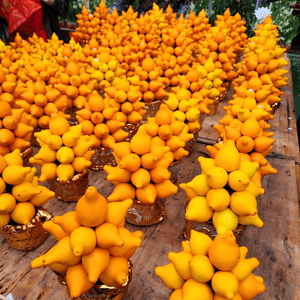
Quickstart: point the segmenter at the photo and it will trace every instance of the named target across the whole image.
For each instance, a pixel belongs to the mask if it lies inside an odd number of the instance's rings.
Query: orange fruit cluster
[[[249,258],[245,258],[249,250],[245,247],[239,247],[232,231],[219,235],[213,240],[208,236],[203,233],[192,230],[190,242],[182,242],[183,251],[177,253],[171,252],[168,254],[169,264],[156,267],[155,273],[172,292],[168,300],[195,299],[201,294],[202,299],[213,300],[232,299],[236,300],[251,299],[265,291],[264,281],[262,277],[254,275],[252,271],[259,266],[259,262],[255,257]]]
[[[124,228],[125,218],[126,213],[133,201],[129,199],[113,203],[107,203],[106,199],[98,193],[96,187],[90,186],[77,203],[75,211],[71,211],[61,216],[56,216],[50,221],[45,222],[43,225],[44,229],[51,233],[58,242],[47,253],[34,259],[31,263],[31,268],[38,268],[46,266],[59,273],[65,276],[71,298],[77,298],[92,288],[95,283],[99,280],[105,285],[120,288],[127,283],[129,275],[130,266],[129,259],[134,253],[137,248],[141,246],[141,240],[144,234],[140,231],[131,232]]]
[[[16,149],[13,151],[3,156],[0,154],[0,228],[6,226],[12,220],[18,224],[23,225],[27,225],[34,217],[36,213],[35,206],[41,206],[48,202],[51,198],[55,196],[55,193],[43,186],[38,186],[38,178],[35,174],[37,170],[36,168],[26,167],[23,166],[23,160],[20,154],[20,149]]]

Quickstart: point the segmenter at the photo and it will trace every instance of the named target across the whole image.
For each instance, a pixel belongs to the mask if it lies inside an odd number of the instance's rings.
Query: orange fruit
[[[80,73],[80,67],[78,63],[74,61],[71,60],[67,65],[66,68],[65,72],[70,76],[75,75],[80,75],[81,71]]]

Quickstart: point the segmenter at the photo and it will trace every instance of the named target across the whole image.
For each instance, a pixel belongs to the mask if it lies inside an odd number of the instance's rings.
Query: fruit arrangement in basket
[[[46,180],[57,179],[60,183],[65,183],[72,179],[76,173],[81,173],[86,170],[91,163],[90,161],[91,157],[94,153],[94,151],[88,149],[93,145],[94,141],[88,141],[88,136],[82,134],[82,125],[70,126],[68,121],[64,118],[59,116],[56,114],[52,114],[49,124],[49,129],[40,132],[36,132],[35,135],[41,147],[36,155],[30,158],[30,163],[41,166],[41,175],[39,179],[40,182],[45,182]]]
[[[49,233],[42,228],[42,224],[46,221],[51,219],[53,216],[41,207],[50,200],[56,194],[47,188],[38,184],[38,177],[34,175],[38,169],[23,166],[23,161],[18,148],[4,156],[0,155],[0,227],[2,233],[11,247],[23,251],[28,251],[37,247],[48,237]]]
[[[36,168],[27,167],[23,167],[23,161],[20,155],[20,150],[17,149],[12,152],[4,156],[0,156],[1,166],[1,176],[0,180],[1,184],[0,193],[0,228],[2,228],[8,224],[12,219],[16,224],[27,225],[32,220],[36,212],[36,206],[42,206],[50,199],[55,196],[55,193],[51,191],[47,188],[38,184],[38,177],[35,176]]]
[[[196,176],[187,184],[183,183],[179,185],[186,193],[189,199],[185,215],[187,220],[203,223],[211,220],[218,234],[223,234],[230,230],[235,230],[239,224],[246,225],[254,225],[260,227],[264,225],[259,217],[257,211],[257,203],[256,198],[265,191],[252,179],[259,168],[259,163],[242,160],[240,154],[232,140],[228,140],[218,152],[214,158],[208,158],[198,157],[201,166],[202,174]]]
[[[258,267],[259,261],[254,257],[250,258],[246,258],[248,250],[245,246],[239,247],[236,241],[234,234],[230,231],[217,237],[213,241],[209,236],[192,230],[190,243],[182,241],[183,251],[178,253],[171,252],[167,255],[170,263],[164,266],[156,267],[155,273],[172,292],[169,300],[201,299],[205,300],[222,299],[232,299],[236,300],[247,299],[252,299],[257,295],[265,291],[264,281],[262,277],[252,274],[253,270]]]
[[[66,282],[71,297],[76,298],[87,292],[97,283],[97,286],[106,285],[106,288],[112,289],[124,286],[128,284],[129,268],[128,260],[134,253],[137,248],[141,246],[141,240],[144,234],[140,231],[131,232],[124,227],[125,219],[125,214],[132,203],[131,199],[110,203],[101,195],[97,192],[96,187],[90,186],[79,200],[74,211],[69,212],[61,216],[56,216],[50,221],[44,223],[44,228],[50,232],[59,242],[42,256],[38,257],[31,262],[32,268],[39,268],[45,266],[49,267],[60,275],[65,274]]]
[[[120,194],[124,193],[123,197],[128,197],[132,199],[136,199],[145,204],[152,204],[158,198],[166,198],[177,192],[177,188],[170,180],[171,175],[168,169],[174,160],[180,160],[189,153],[184,149],[185,143],[194,136],[188,133],[188,129],[183,122],[173,120],[172,112],[167,109],[166,105],[162,104],[155,117],[148,118],[149,122],[140,126],[137,132],[133,137],[131,141],[126,143],[117,143],[109,145],[113,150],[118,166],[114,167],[105,166],[104,169],[108,174],[107,179],[116,185],[115,191],[108,198],[109,202],[120,198]],[[125,188],[129,191],[124,194]]]

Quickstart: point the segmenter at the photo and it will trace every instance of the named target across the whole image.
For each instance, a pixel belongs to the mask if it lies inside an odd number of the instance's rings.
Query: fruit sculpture
[[[261,187],[260,181],[261,177],[269,174],[276,174],[277,170],[273,168],[265,158],[272,149],[272,144],[276,141],[270,137],[274,134],[267,131],[271,126],[267,121],[274,119],[272,106],[281,101],[280,97],[283,93],[279,88],[286,84],[288,77],[282,77],[288,72],[283,67],[288,63],[281,57],[285,50],[278,46],[276,37],[278,33],[275,26],[271,25],[271,18],[266,18],[261,26],[259,26],[260,30],[256,32],[256,36],[251,39],[245,50],[245,56],[244,60],[237,64],[238,71],[241,75],[237,79],[233,81],[235,93],[228,106],[224,108],[227,114],[219,121],[220,125],[213,126],[217,130],[222,141],[233,140],[238,150],[245,160],[259,163],[259,168],[255,176],[257,184]],[[212,157],[215,157],[217,150],[221,148],[223,144],[217,144],[214,146],[208,146],[207,149]]]
[[[33,127],[28,125],[29,121],[24,114],[24,109],[12,108],[9,102],[4,99],[11,96],[13,98],[11,94],[5,92],[0,95],[0,104],[1,108],[0,117],[0,154],[5,155],[14,150],[18,149],[22,152],[31,145],[30,142],[31,136],[34,129]],[[1,77],[1,70],[0,75]]]
[[[108,201],[115,201],[122,197],[136,199],[142,203],[147,204],[153,204],[156,198],[166,198],[176,193],[179,189],[170,180],[171,174],[168,169],[174,160],[179,160],[188,155],[188,152],[184,148],[186,142],[194,136],[188,133],[188,129],[183,122],[172,120],[172,114],[163,103],[154,118],[148,118],[149,122],[140,126],[137,132],[133,137],[130,142],[114,143],[110,145],[112,149],[118,165],[115,167],[105,166],[104,169],[108,174],[107,179],[116,185],[114,192],[108,197]]]
[[[88,141],[89,136],[82,134],[82,124],[70,126],[68,121],[64,117],[60,117],[57,113],[52,113],[48,129],[35,133],[37,140],[41,147],[37,154],[30,158],[28,162],[41,166],[41,175],[39,179],[40,183],[50,179],[57,179],[61,183],[65,183],[72,179],[75,174],[81,173],[91,165],[91,158],[95,152],[88,149],[93,145],[94,141]]]
[[[107,203],[106,199],[98,193],[95,187],[91,186],[86,191],[85,195],[80,198],[76,206],[75,211],[71,211],[61,216],[56,216],[50,221],[44,223],[44,228],[52,234],[58,241],[47,253],[33,260],[31,263],[32,268],[39,268],[44,266],[48,266],[53,270],[59,273],[66,273],[66,282],[72,298],[76,298],[91,289],[95,283],[99,280],[105,285],[112,287],[116,287],[121,286],[127,283],[129,270],[128,260],[134,253],[136,249],[141,246],[141,240],[144,234],[140,231],[136,231],[132,233],[128,230],[124,228],[125,215],[133,200],[129,199],[112,203]]]
[[[42,206],[56,194],[43,186],[38,185],[38,178],[35,174],[37,170],[36,168],[27,167],[23,167],[23,161],[18,148],[13,151],[3,156],[0,154],[0,175],[1,173],[0,182],[0,228],[6,226],[11,220],[20,225],[26,225],[34,218],[36,211],[36,206]]]
[[[259,265],[259,261],[254,257],[250,258],[246,258],[248,250],[245,246],[239,247],[232,231],[219,235],[213,240],[208,236],[202,233],[192,230],[190,242],[182,242],[183,251],[178,253],[171,252],[167,255],[170,263],[164,266],[156,267],[155,273],[172,292],[169,300],[188,300],[193,299],[202,300],[216,300],[220,299],[237,300],[248,300],[252,299],[257,295],[265,291],[264,281],[262,277],[254,275],[252,271]]]
[[[189,199],[188,205],[185,215],[185,219],[200,222],[206,222],[212,219],[213,224],[216,229],[218,235],[237,228],[238,224],[252,224],[260,227],[264,225],[257,213],[257,204],[256,197],[264,193],[264,190],[252,179],[259,167],[259,163],[242,160],[240,154],[232,140],[228,140],[224,145],[217,153],[215,158],[210,158],[198,157],[201,166],[202,174],[196,176],[187,184],[183,183],[179,185],[186,193]]]

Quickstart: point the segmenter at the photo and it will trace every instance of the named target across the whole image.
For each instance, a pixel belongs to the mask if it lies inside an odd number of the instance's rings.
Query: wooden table
[[[254,298],[261,300],[295,300],[300,298],[299,274],[300,266],[299,246],[300,244],[299,203],[297,182],[299,181],[299,149],[294,110],[291,73],[289,73],[289,83],[283,89],[285,93],[282,97],[281,105],[270,124],[276,140],[273,151],[269,155],[267,159],[278,171],[278,175],[270,175],[263,178],[262,183],[266,193],[258,197],[258,212],[265,225],[261,229],[249,225],[239,244],[247,247],[249,251],[247,257],[257,257],[261,264],[253,273],[261,276],[265,279],[266,292]],[[124,300],[168,300],[171,292],[154,273],[155,267],[168,264],[167,253],[172,252],[182,252],[181,243],[183,239],[182,231],[184,224],[184,206],[187,198],[184,192],[180,190],[177,194],[163,201],[166,209],[166,216],[161,223],[147,227],[137,227],[129,224],[125,226],[131,231],[140,230],[144,232],[143,246],[137,250],[132,259],[133,267],[133,277]],[[66,288],[58,283],[56,276],[49,268],[31,270],[30,263],[33,259],[49,250],[56,241],[51,235],[36,251],[22,252],[10,248],[1,233],[0,235],[1,250],[0,279],[0,294],[5,295],[11,293],[14,300],[70,300]],[[195,148],[189,157],[184,158],[181,163],[177,184],[189,182],[194,176],[200,174],[200,167],[197,159],[199,155],[207,154],[205,148],[206,144],[214,144],[218,134],[211,128],[225,113],[222,109],[232,94],[232,89],[225,100],[221,102],[216,115],[206,117]],[[113,185],[106,180],[106,173],[102,171],[90,171],[89,178],[90,184],[96,186],[99,192],[106,197],[113,191]],[[68,211],[74,210],[76,203],[66,203],[53,198],[45,205],[46,209],[55,215],[61,215]]]

